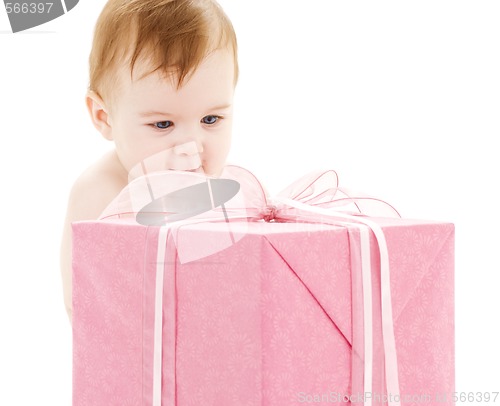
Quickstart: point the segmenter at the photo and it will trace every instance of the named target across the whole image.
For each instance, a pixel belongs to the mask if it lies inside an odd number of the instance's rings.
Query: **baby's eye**
[[[202,122],[205,124],[212,125],[216,123],[222,117],[214,115],[209,115],[202,118]]]
[[[166,129],[170,127],[170,126],[174,124],[170,121],[164,121],[160,122],[157,122],[153,124],[153,126],[159,129]]]

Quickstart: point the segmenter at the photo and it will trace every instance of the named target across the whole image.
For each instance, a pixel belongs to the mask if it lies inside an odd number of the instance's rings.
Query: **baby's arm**
[[[75,182],[70,192],[63,232],[61,244],[60,261],[63,286],[64,301],[70,322],[72,324],[72,246],[71,223],[75,221],[86,220],[96,220],[108,204],[116,197],[123,187],[123,183],[116,175],[109,171],[103,170],[102,165],[96,165],[86,170]]]

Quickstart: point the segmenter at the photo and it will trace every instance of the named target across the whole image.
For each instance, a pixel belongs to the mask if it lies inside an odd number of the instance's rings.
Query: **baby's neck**
[[[127,186],[128,182],[128,173],[127,171],[119,159],[115,149],[114,149],[108,153],[105,160],[107,163],[108,169],[116,183],[123,187]]]

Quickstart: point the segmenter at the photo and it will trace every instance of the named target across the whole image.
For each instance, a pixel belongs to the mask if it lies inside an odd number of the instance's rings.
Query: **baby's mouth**
[[[199,167],[192,169],[178,169],[172,168],[169,170],[174,170],[187,172],[200,173],[204,173],[204,171],[201,165]]]

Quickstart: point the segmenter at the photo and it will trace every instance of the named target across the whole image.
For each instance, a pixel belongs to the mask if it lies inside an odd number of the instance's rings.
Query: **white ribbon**
[[[168,226],[163,226],[159,229],[156,268],[155,301],[154,323],[153,376],[153,406],[161,406],[161,388],[162,366],[162,333],[163,325],[162,321],[163,311],[163,298],[164,276],[166,246],[168,234]]]
[[[369,228],[362,226],[358,226],[360,233],[361,259],[363,298],[364,343],[364,393],[372,393],[373,351],[373,331],[372,308],[372,294],[370,249]],[[363,402],[367,406],[371,406],[372,402],[372,396]]]

